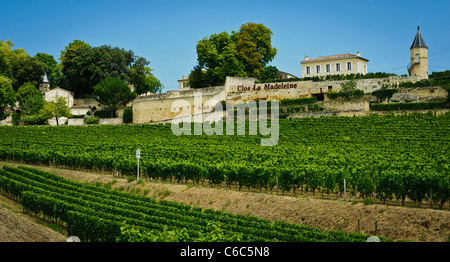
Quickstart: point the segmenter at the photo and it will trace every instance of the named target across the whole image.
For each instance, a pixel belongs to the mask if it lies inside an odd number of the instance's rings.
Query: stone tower
[[[45,93],[49,91],[50,89],[50,83],[47,76],[46,71],[42,77],[43,78],[43,82],[40,84],[39,89],[40,92]]]
[[[410,76],[418,76],[422,79],[428,79],[428,48],[423,39],[421,35],[418,26],[417,32],[412,45],[410,48],[410,63],[408,66],[408,72]]]

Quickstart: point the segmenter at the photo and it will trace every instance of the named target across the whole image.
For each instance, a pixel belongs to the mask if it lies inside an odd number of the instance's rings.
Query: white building
[[[74,95],[73,93],[69,91],[58,87],[50,90],[44,93],[44,100],[48,102],[52,101],[56,101],[57,97],[59,96],[64,97],[67,102],[67,106],[70,108],[73,106],[74,102]]]
[[[358,51],[356,55],[350,54],[346,54],[326,56],[314,58],[310,58],[307,56],[305,56],[305,60],[301,62],[302,77],[316,77],[331,75],[361,74],[367,74],[368,71],[367,64],[369,60],[365,58],[361,57],[361,53]]]

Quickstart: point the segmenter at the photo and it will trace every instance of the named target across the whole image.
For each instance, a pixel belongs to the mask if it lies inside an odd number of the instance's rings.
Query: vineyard
[[[137,163],[134,153],[138,147],[141,151],[140,168],[140,178],[236,188],[238,190],[247,189],[271,192],[278,190],[284,194],[316,194],[357,196],[363,198],[375,198],[381,201],[396,200],[403,204],[408,200],[420,206],[424,200],[439,208],[446,206],[450,197],[449,152],[450,114],[435,115],[431,112],[426,114],[380,115],[356,117],[305,118],[290,120],[280,120],[280,135],[278,144],[272,147],[260,147],[260,139],[264,136],[238,135],[186,135],[176,136],[172,134],[170,125],[131,125],[113,126],[5,127],[0,127],[0,159],[35,164],[56,166],[87,171],[92,170],[136,177]]]
[[[22,166],[16,168],[4,166],[0,173],[0,185],[1,193],[17,199],[22,203],[25,212],[33,215],[41,214],[46,218],[67,227],[68,235],[77,235],[84,241],[93,241],[113,242],[127,238],[123,236],[121,231],[125,224],[143,232],[151,230],[158,231],[171,231],[184,233],[182,241],[195,241],[204,240],[203,236],[218,226],[225,236],[221,240],[252,242],[282,241],[295,242],[301,241],[347,242],[365,242],[369,236],[356,233],[347,234],[339,231],[328,231],[312,228],[308,226],[278,222],[272,222],[252,216],[239,215],[208,209],[203,209],[182,204],[98,187],[68,180],[56,175],[43,171]],[[390,241],[382,237],[381,241]]]

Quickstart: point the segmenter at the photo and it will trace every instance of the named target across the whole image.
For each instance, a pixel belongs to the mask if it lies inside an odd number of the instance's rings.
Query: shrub
[[[22,116],[21,120],[24,125],[44,125],[46,123],[46,119],[41,118],[39,115],[25,115],[23,116]]]
[[[374,203],[373,199],[369,198],[365,198],[363,202],[364,205],[373,205]]]
[[[133,117],[132,108],[128,107],[124,109],[123,118],[123,122],[126,123],[132,123],[133,121]]]
[[[83,118],[86,116],[84,115],[72,115],[71,119],[72,118]]]
[[[12,122],[14,126],[18,126],[20,122],[20,114],[16,113],[13,113],[12,116]]]
[[[94,112],[94,116],[100,118],[111,118],[111,112],[107,110],[99,110]]]
[[[372,95],[376,96],[378,101],[384,101],[386,98],[389,99],[393,96],[393,94],[397,93],[398,90],[396,89],[380,89],[382,90],[377,90],[372,92]]]
[[[89,117],[85,117],[84,120],[86,124],[98,124],[99,122],[99,118],[95,116],[91,116]]]

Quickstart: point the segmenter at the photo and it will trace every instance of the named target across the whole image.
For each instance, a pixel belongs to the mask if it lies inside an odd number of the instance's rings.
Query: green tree
[[[131,107],[128,107],[124,109],[123,116],[123,122],[129,124],[127,123],[132,123],[133,121],[133,112]]]
[[[45,101],[42,95],[43,94],[35,94],[30,96],[29,96],[27,100],[23,103],[22,108],[22,110],[25,115],[38,115],[41,109],[44,107]]]
[[[4,76],[0,75],[0,112],[1,114],[8,105],[13,106],[14,106],[15,99],[15,95],[14,91],[12,87],[12,80]]]
[[[49,120],[47,119],[55,118],[57,125],[59,125],[59,121],[61,117],[72,117],[71,112],[69,107],[68,107],[66,99],[64,97],[58,96],[56,100],[57,101],[51,101],[45,102],[43,107],[40,111],[40,112],[39,116],[43,119]]]
[[[134,86],[135,90],[138,94],[160,91],[163,87],[159,80],[152,74],[152,69],[148,67],[149,62],[144,58],[136,56],[133,51],[105,45],[97,47],[92,47],[80,40],[76,40],[67,46],[65,50],[61,52],[61,85],[63,88],[73,92],[78,97],[84,97],[92,95],[94,86],[98,84],[108,77],[120,79],[129,83]]]
[[[205,38],[198,42],[197,47],[198,60],[199,64],[193,76],[197,77],[201,74],[201,79],[202,87],[220,85],[224,84],[226,76],[246,76],[243,63],[238,59],[238,51],[236,50],[235,37],[225,32],[214,34],[207,38]],[[193,80],[194,86],[199,86]]]
[[[69,58],[71,57],[67,55],[68,50],[73,51],[79,49],[90,49],[90,45],[83,41],[77,39],[67,45],[64,50],[61,51],[61,54],[59,59],[61,63],[64,63],[67,58]]]
[[[8,77],[11,81],[12,86],[15,91],[22,85],[27,82],[32,82],[36,87],[42,80],[42,76],[46,69],[46,65],[35,58],[30,56],[26,53],[24,49],[19,48],[13,50],[14,45],[9,39],[5,42],[0,40],[0,75]]]
[[[19,107],[20,105],[22,107],[31,96],[38,95],[42,95],[41,93],[32,82],[27,82],[25,83],[19,87],[16,93],[16,99],[19,103]]]
[[[7,40],[5,43],[3,40],[0,40],[0,75],[2,75],[6,76],[10,79],[13,80],[14,78],[12,70],[12,63],[17,60],[19,60],[28,56],[24,49],[20,48],[21,49],[15,49],[13,50],[14,45],[11,40]]]
[[[190,87],[195,88],[208,86],[223,85],[227,76],[233,76],[244,77],[249,76],[261,78],[264,67],[276,56],[277,50],[271,46],[271,38],[272,32],[262,24],[249,23],[241,26],[240,31],[230,33],[224,32],[217,34],[213,34],[198,41],[196,48],[197,49],[198,63],[191,72],[189,79],[189,83]]]
[[[74,93],[78,97],[84,97],[91,94],[93,85],[91,82],[91,74],[88,67],[93,60],[91,48],[87,43],[79,40],[75,40],[64,48],[66,50],[61,51],[60,62],[61,77],[60,82],[61,87]]]
[[[40,92],[38,90],[33,83],[27,82],[22,85],[17,91],[16,96],[16,101],[18,102],[22,112],[22,121],[26,124],[38,124],[46,120],[41,119],[39,115],[41,110],[44,106],[44,102],[43,94]]]
[[[41,62],[46,65],[46,71],[48,79],[50,83],[51,88],[55,88],[55,87],[59,86],[59,80],[61,75],[60,70],[59,63],[55,60],[54,56],[44,53],[37,53],[35,56],[36,60],[37,59]]]
[[[280,79],[281,75],[280,71],[274,66],[266,66],[263,71],[262,74],[261,80],[266,81],[264,80],[275,79]]]
[[[25,83],[29,82],[33,83],[33,85],[37,87],[42,81],[42,76],[46,69],[46,65],[38,60],[37,58],[27,56],[27,57],[16,60],[13,61],[11,65],[11,71],[14,78],[13,81],[13,89],[16,90]]]
[[[123,106],[126,106],[126,104],[136,98],[136,93],[132,92],[128,84],[124,81],[118,78],[108,77],[94,87],[94,96],[101,106],[111,112],[111,117],[115,117],[117,109]]]
[[[245,66],[245,70],[249,75],[257,78],[261,78],[264,68],[269,62],[273,60],[277,53],[277,49],[272,46],[271,41],[272,31],[264,26],[263,24],[248,23],[243,25],[242,25],[237,35],[237,42],[236,44],[239,55]]]
[[[190,73],[188,78],[189,80],[189,87],[192,88],[201,88],[207,86],[205,76],[204,70],[202,69],[200,65],[196,65],[192,71]]]
[[[133,84],[135,91],[138,95],[149,92],[156,93],[161,91],[163,87],[161,83],[152,73],[153,70],[147,66],[150,63],[144,58],[140,57],[139,56],[131,67],[131,81]]]

